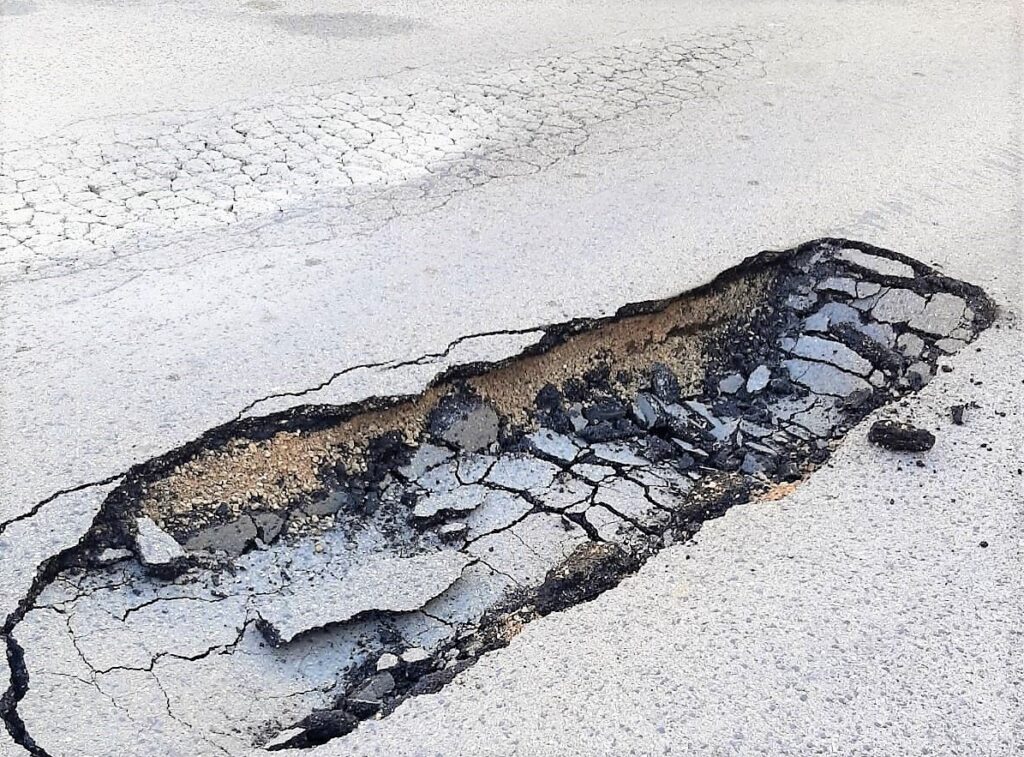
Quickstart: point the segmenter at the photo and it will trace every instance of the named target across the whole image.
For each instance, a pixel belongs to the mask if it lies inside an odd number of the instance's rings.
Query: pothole
[[[367,717],[384,717],[407,697],[438,690],[486,651],[503,646],[531,619],[595,597],[665,546],[686,539],[733,503],[784,494],[825,459],[846,431],[873,409],[931,381],[943,355],[957,352],[991,322],[994,308],[979,288],[948,278],[905,256],[856,242],[828,239],[781,253],[763,253],[700,289],[667,301],[631,305],[613,317],[550,326],[539,344],[513,360],[454,368],[416,397],[378,398],[347,407],[310,407],[218,428],[186,447],[134,469],[106,503],[86,539],[51,564],[7,631],[14,683],[4,699],[7,724],[34,754],[89,755],[108,753],[111,732],[135,732],[135,744],[117,744],[118,755],[242,755],[253,748],[306,747],[342,736]]]

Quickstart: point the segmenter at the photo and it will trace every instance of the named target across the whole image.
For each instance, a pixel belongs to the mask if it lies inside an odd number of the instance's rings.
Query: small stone
[[[907,358],[915,358],[921,355],[925,347],[925,343],[920,337],[915,334],[907,332],[899,336],[897,340],[897,347]]]
[[[275,513],[265,512],[253,515],[253,521],[257,530],[259,537],[264,543],[268,544],[275,540],[282,530],[284,523],[284,519]]]
[[[389,671],[397,667],[400,663],[399,657],[392,653],[383,653],[378,659],[376,666],[376,670],[379,672]]]
[[[359,717],[366,717],[379,710],[383,703],[383,699],[395,689],[395,680],[389,672],[382,672],[374,676],[345,700],[348,709]]]
[[[679,382],[676,376],[666,365],[659,363],[655,363],[651,369],[651,388],[656,397],[664,402],[671,403],[677,402],[681,394],[681,390]]]
[[[576,433],[579,433],[587,427],[588,423],[582,414],[582,406],[578,403],[574,403],[569,407],[568,414],[572,426]]]
[[[907,370],[906,376],[908,383],[913,390],[918,390],[924,387],[933,377],[933,373],[930,365],[922,361],[918,361],[909,366]]]
[[[759,425],[747,420],[741,420],[739,426],[740,430],[746,435],[757,438],[762,438],[770,435],[773,433],[772,429]]]
[[[535,399],[535,404],[537,408],[542,410],[553,411],[561,409],[562,401],[562,394],[555,385],[548,383],[540,389]]]
[[[883,448],[899,451],[925,451],[931,449],[936,441],[933,434],[927,430],[918,428],[910,424],[887,420],[878,420],[871,427],[868,434],[869,441]]]
[[[725,394],[734,394],[743,387],[744,381],[741,375],[737,373],[733,373],[720,380],[718,384],[719,392]]]
[[[749,376],[746,383],[746,389],[748,393],[756,393],[761,391],[767,387],[771,377],[771,370],[765,365],[760,365]]]
[[[653,462],[658,462],[670,459],[675,457],[676,449],[673,444],[656,435],[652,434],[647,436],[645,456]]]
[[[844,409],[851,410],[856,410],[864,406],[874,394],[870,389],[862,388],[855,391],[841,400],[840,404]]]
[[[412,665],[425,662],[430,659],[429,653],[425,650],[419,647],[412,647],[401,653],[401,660],[407,664]]]
[[[664,412],[658,399],[652,395],[645,393],[640,393],[634,402],[632,410],[633,416],[641,428],[648,430],[658,427],[663,423],[664,417]]]
[[[350,733],[358,724],[358,719],[353,714],[341,709],[315,711],[302,720],[299,725],[304,731],[304,736],[316,743],[324,743],[330,740]],[[368,714],[373,714],[371,710]]]
[[[776,466],[776,462],[772,457],[760,455],[748,452],[744,457],[740,467],[741,471],[748,475],[767,473],[773,470]]]
[[[164,531],[158,527],[152,519],[146,516],[136,518],[136,526],[135,545],[138,556],[142,564],[150,567],[165,568],[171,566],[186,556],[184,551],[180,544]]]
[[[579,433],[580,437],[589,443],[601,443],[626,439],[637,436],[642,431],[628,419],[623,418],[613,422],[607,421],[586,426]]]
[[[739,422],[737,418],[730,420],[724,420],[713,424],[709,432],[714,439],[720,443],[723,443],[732,438],[738,428]]]

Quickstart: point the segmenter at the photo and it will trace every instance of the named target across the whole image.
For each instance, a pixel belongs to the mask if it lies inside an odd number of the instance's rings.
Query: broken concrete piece
[[[816,394],[846,397],[858,390],[865,389],[870,391],[871,387],[865,380],[844,371],[831,365],[798,359],[783,360],[783,365],[787,368],[793,381],[806,387]]]
[[[737,373],[733,373],[720,380],[718,386],[719,392],[726,394],[734,394],[744,386],[744,381],[742,376]]]
[[[875,305],[871,312],[873,317],[881,321],[889,323],[905,323],[912,320],[925,309],[926,302],[925,298],[909,290],[892,288],[885,292]]]
[[[805,313],[811,310],[818,302],[818,296],[812,292],[802,294],[792,294],[787,297],[786,306],[798,313]]]
[[[593,444],[591,449],[595,456],[605,461],[616,464],[630,466],[640,466],[649,464],[649,461],[635,452],[629,445],[617,442]]]
[[[454,452],[434,444],[424,443],[417,448],[408,464],[402,467],[398,468],[397,472],[408,480],[415,480],[431,469],[446,462],[454,457]]]
[[[804,321],[804,329],[813,332],[826,332],[832,324],[842,323],[860,324],[860,315],[857,310],[844,303],[836,302],[828,302],[821,307]]]
[[[547,572],[568,556],[578,546],[588,540],[585,530],[556,513],[535,513],[509,528],[482,537],[471,543],[467,550],[487,564],[491,568],[508,576],[522,586],[536,586],[542,582]]]
[[[816,288],[821,291],[831,291],[845,294],[851,297],[857,297],[857,282],[850,278],[846,277],[838,277],[832,276],[823,280]]]
[[[873,368],[872,364],[844,344],[815,336],[807,335],[801,335],[791,350],[792,354],[810,360],[832,364],[844,370],[863,376],[869,375]]]
[[[455,522],[442,525],[438,530],[438,534],[442,541],[447,542],[455,542],[465,538],[469,528],[465,522]]]
[[[932,448],[935,442],[934,434],[925,429],[918,428],[908,423],[902,423],[890,420],[879,420],[872,424],[868,434],[868,440],[877,445],[891,450],[902,451],[925,451]]]
[[[918,335],[908,332],[900,335],[897,340],[897,347],[907,358],[916,358],[920,356],[924,350],[925,344],[923,340]]]
[[[159,528],[153,520],[147,516],[135,518],[136,528],[135,543],[136,553],[141,563],[149,567],[165,568],[171,566],[186,556],[182,546],[168,534]]]
[[[527,456],[507,455],[498,459],[487,475],[487,481],[496,485],[519,491],[541,490],[549,486],[560,468],[550,462]]]
[[[520,496],[510,492],[498,490],[488,492],[479,506],[470,514],[465,523],[467,530],[465,534],[467,539],[473,539],[506,527],[517,521],[532,509],[532,505]]]
[[[486,487],[476,484],[471,484],[446,491],[432,492],[422,497],[417,501],[412,513],[414,518],[421,520],[430,520],[447,513],[466,512],[479,506],[484,500],[489,491]]]
[[[885,276],[892,276],[906,278],[913,278],[915,274],[911,266],[888,258],[869,254],[853,248],[841,249],[836,256],[840,259]]]
[[[596,505],[587,509],[585,515],[587,523],[593,527],[602,540],[611,543],[621,541],[624,534],[634,537],[640,532],[621,517],[602,505]]]
[[[478,452],[485,449],[497,440],[499,425],[499,419],[495,410],[487,404],[480,404],[465,411],[452,420],[446,429],[440,433],[440,437],[445,441],[469,452]]]
[[[766,388],[771,378],[771,370],[765,365],[760,365],[751,373],[746,382],[746,391],[753,394],[761,391]]]
[[[345,699],[345,704],[350,711],[359,717],[366,717],[379,710],[383,703],[383,699],[395,689],[395,678],[388,672],[379,672]]]
[[[132,551],[122,548],[106,548],[97,555],[97,563],[101,565],[110,565],[132,557]]]
[[[457,466],[457,478],[464,484],[473,484],[481,481],[495,461],[493,456],[475,453],[467,453],[459,458]]]
[[[525,437],[527,441],[537,452],[569,464],[578,456],[580,449],[570,438],[549,429],[541,429]]]
[[[911,318],[908,323],[910,327],[937,337],[946,337],[959,327],[966,311],[966,303],[958,296],[944,292],[940,292],[930,296],[922,312]]]
[[[959,339],[952,338],[938,339],[935,344],[936,348],[947,354],[955,354],[966,345],[966,342]]]
[[[381,672],[391,670],[397,667],[400,663],[399,657],[391,653],[383,653],[378,659],[376,665],[376,671]]]
[[[244,515],[235,520],[228,523],[204,529],[193,536],[185,543],[185,549],[191,552],[200,551],[225,553],[230,556],[238,556],[257,536],[257,530],[254,521],[250,516]]]
[[[302,585],[292,584],[277,594],[259,598],[253,603],[259,618],[258,626],[274,646],[290,642],[301,633],[331,624],[344,623],[361,613],[370,611],[399,612],[415,611],[454,583],[472,558],[455,550],[444,550],[402,559],[385,553],[370,556],[340,576],[323,576]]]
[[[424,662],[430,659],[430,654],[425,650],[418,647],[414,647],[402,651],[401,658],[404,663],[411,665]]]
[[[645,393],[639,393],[633,404],[633,416],[641,429],[652,429],[656,427],[663,421],[664,413],[660,401],[652,395]]]
[[[654,363],[651,368],[651,390],[658,399],[664,402],[673,403],[679,400],[681,392],[679,380],[669,367],[661,363]]]
[[[628,479],[618,478],[599,486],[593,501],[608,508],[615,514],[643,527],[654,527],[667,521],[667,513],[648,499],[642,486]]]
[[[606,470],[598,466],[579,465],[574,467],[573,472],[587,480],[571,476],[564,475],[558,477],[549,488],[537,497],[545,508],[557,510],[563,510],[586,500],[593,494],[594,486],[588,483],[591,479],[580,469],[593,469],[593,479],[598,481],[605,477],[596,471]]]
[[[912,389],[918,390],[925,386],[933,377],[932,367],[927,363],[922,361],[917,361],[909,366],[906,371],[906,380]]]

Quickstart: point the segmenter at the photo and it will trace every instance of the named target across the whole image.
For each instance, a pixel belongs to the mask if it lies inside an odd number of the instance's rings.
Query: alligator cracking
[[[824,238],[785,252],[762,252],[703,287],[668,300],[631,304],[610,318],[578,320],[547,327],[537,344],[508,361],[451,368],[416,396],[378,397],[347,406],[312,406],[227,424],[181,448],[130,470],[80,542],[44,563],[29,594],[3,627],[12,679],[0,706],[10,736],[34,755],[241,755],[257,748],[306,748],[346,734],[365,718],[384,717],[408,697],[438,690],[483,654],[503,646],[530,620],[590,600],[635,571],[657,550],[687,539],[733,504],[784,495],[827,457],[846,432],[874,409],[930,382],[942,357],[965,346],[993,321],[994,306],[979,288],[951,279],[899,253],[848,240]],[[104,740],[112,720],[144,724],[136,744],[111,745]]]

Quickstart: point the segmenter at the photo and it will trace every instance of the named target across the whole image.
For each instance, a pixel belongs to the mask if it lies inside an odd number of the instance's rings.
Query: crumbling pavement
[[[932,380],[944,355],[957,351],[992,321],[992,306],[983,293],[900,255],[846,240],[822,240],[785,253],[762,254],[703,288],[670,301],[632,305],[610,319],[554,325],[535,349],[499,365],[470,365],[448,372],[417,397],[375,399],[344,408],[303,408],[277,416],[241,421],[128,473],[81,542],[45,564],[33,588],[4,626],[13,681],[3,700],[4,719],[13,738],[37,755],[110,753],[109,721],[142,724],[136,744],[116,744],[116,754],[240,754],[254,746],[304,746],[343,735],[365,717],[385,715],[407,696],[435,690],[484,652],[502,645],[529,619],[594,597],[666,545],[686,538],[730,505],[801,480],[867,412]]]

